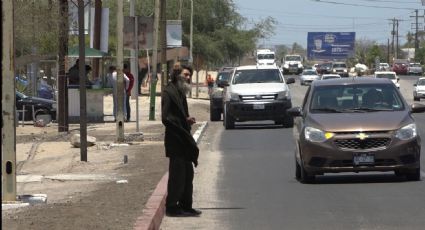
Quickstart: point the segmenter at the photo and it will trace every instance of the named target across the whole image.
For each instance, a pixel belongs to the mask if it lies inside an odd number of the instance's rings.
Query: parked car
[[[399,78],[395,72],[389,71],[378,71],[374,73],[374,77],[377,78],[384,78],[389,79],[395,84],[397,88],[400,88],[399,79]]]
[[[286,127],[293,127],[293,118],[287,114],[286,110],[292,107],[290,90],[287,84],[291,84],[295,82],[294,78],[285,79],[281,71],[277,66],[271,65],[266,65],[258,66],[254,65],[236,67],[225,89],[224,98],[223,123],[226,129],[233,129],[235,126],[235,122],[248,121],[274,120],[276,124]]]
[[[334,74],[338,74],[342,77],[347,77],[349,76],[349,72],[347,66],[345,62],[334,62],[332,65],[332,71],[330,71]]]
[[[421,142],[412,113],[425,112],[425,105],[415,103],[409,106],[400,92],[390,80],[374,78],[352,78],[321,81],[314,81],[307,92],[302,107],[295,107],[288,110],[289,114],[296,117],[294,127],[296,177],[300,182],[307,183],[314,181],[316,175],[327,173],[376,171],[393,171],[398,176],[404,176],[409,180],[421,180],[420,161],[420,150]]]
[[[390,71],[390,65],[387,63],[380,63],[378,69],[380,71]]]
[[[408,68],[408,72],[409,76],[410,74],[421,75],[423,74],[423,69],[420,63],[410,63]]]
[[[338,74],[324,74],[321,76],[321,80],[334,79],[338,79],[342,77]]]
[[[28,96],[20,92],[16,91],[16,108],[18,112],[18,119],[22,121],[23,115],[26,122],[31,120],[36,121],[39,115],[50,115],[52,120],[56,120],[56,115],[57,105],[56,101],[51,100],[37,97]]]
[[[419,78],[418,80],[414,85],[413,97],[414,101],[420,101],[421,98],[425,98],[425,77],[421,77],[423,78]]]
[[[396,59],[393,64],[392,69],[392,71],[396,72],[399,75],[406,75],[408,73],[408,69],[409,63],[408,64],[407,60],[400,59]]]
[[[223,111],[223,90],[225,83],[227,83],[233,70],[233,68],[227,68],[222,71],[218,72],[214,86],[212,94],[210,96],[210,120],[213,121],[217,121],[221,120],[221,115]]]
[[[320,78],[320,77],[314,69],[305,69],[300,76],[300,83],[301,85],[310,84],[311,82],[315,80],[319,80]]]

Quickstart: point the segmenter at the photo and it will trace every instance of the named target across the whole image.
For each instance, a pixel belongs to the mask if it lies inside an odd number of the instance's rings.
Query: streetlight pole
[[[190,42],[189,59],[189,63],[192,67],[193,70],[193,0],[189,0],[191,1],[191,10],[190,27]],[[191,88],[189,93],[189,97],[192,98],[192,84],[190,84]],[[198,84],[196,86],[196,94],[198,91]],[[190,83],[192,83],[192,77],[191,75]],[[195,82],[197,83],[199,82]]]

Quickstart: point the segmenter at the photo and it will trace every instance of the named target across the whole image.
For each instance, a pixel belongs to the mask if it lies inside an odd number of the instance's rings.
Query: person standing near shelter
[[[126,89],[126,121],[129,122],[131,117],[131,112],[130,101],[131,91],[133,87],[134,83],[134,77],[131,73],[128,65],[126,64],[124,64],[123,69],[124,74],[126,75],[129,81],[128,87]]]
[[[213,89],[214,83],[214,79],[210,76],[212,75],[208,74],[207,81],[208,91],[208,95],[211,95]]]
[[[75,63],[69,70],[68,74],[69,80],[68,84],[72,86],[79,85],[80,85],[79,64],[79,59],[77,59]],[[86,78],[85,80],[86,84],[86,88],[88,85],[89,87],[94,84],[89,80],[87,76],[92,69],[91,66],[87,65],[85,65],[86,74]]]
[[[171,77],[171,81],[163,90],[161,102],[162,108],[162,122],[165,127],[165,133],[164,142],[166,155],[169,159],[169,173],[166,203],[166,215],[173,217],[199,216],[202,212],[193,208],[192,203],[194,170],[192,163],[197,168],[198,160],[199,150],[195,141],[190,132],[191,126],[196,122],[194,117],[191,117],[189,114],[186,95],[190,87],[187,83],[192,74],[192,69],[186,65],[181,67],[174,68]]]
[[[118,74],[117,73],[116,68],[115,66],[111,66],[110,65],[109,70],[112,74],[111,73],[112,78],[113,98],[113,110],[114,120],[115,122],[117,117],[118,101],[118,93],[122,93],[123,95],[123,106],[124,116],[126,113],[126,89],[127,89],[129,84],[129,80],[127,76],[124,74],[123,73],[124,81],[124,88],[123,92],[118,92],[117,87]]]

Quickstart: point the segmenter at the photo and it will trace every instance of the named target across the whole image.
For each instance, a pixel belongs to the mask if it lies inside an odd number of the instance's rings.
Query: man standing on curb
[[[127,88],[126,89],[126,121],[129,122],[131,117],[131,112],[130,101],[131,91],[133,87],[134,83],[134,77],[131,73],[128,65],[126,64],[124,64],[123,69],[124,74],[126,75],[129,80],[129,83]]]
[[[169,159],[169,175],[167,191],[166,206],[166,215],[174,217],[199,216],[202,212],[192,208],[193,183],[194,171],[192,163],[197,167],[198,161],[199,150],[195,141],[190,132],[192,126],[195,122],[195,117],[190,117],[186,98],[186,94],[190,88],[186,81],[192,76],[192,69],[187,66],[175,66],[171,77],[171,81],[165,88],[162,94],[162,122],[165,127],[165,133],[164,142],[166,155]]]

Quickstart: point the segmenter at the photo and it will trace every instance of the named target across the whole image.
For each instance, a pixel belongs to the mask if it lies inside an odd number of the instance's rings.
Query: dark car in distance
[[[397,59],[396,59],[393,64],[392,67],[392,71],[399,75],[406,75],[408,74],[409,62],[407,60]]]
[[[420,161],[421,141],[412,113],[425,112],[425,105],[415,103],[409,106],[393,82],[388,79],[364,78],[345,78],[322,81],[314,81],[308,90],[301,107],[293,107],[287,112],[296,118],[294,128],[296,177],[300,182],[309,183],[314,181],[316,175],[327,173],[377,171],[393,171],[398,176],[404,176],[409,180],[421,180]]]
[[[16,91],[16,108],[18,112],[18,119],[22,121],[23,115],[25,121],[37,121],[37,117],[40,115],[50,115],[52,120],[56,120],[56,115],[57,105],[56,101],[42,98],[38,97],[28,96],[20,92]]]
[[[319,64],[316,70],[320,75],[323,74],[328,74],[332,73],[332,62],[324,62],[326,63]]]
[[[221,120],[221,115],[223,111],[223,93],[224,83],[227,83],[232,73],[234,68],[232,67],[224,67],[218,73],[216,79],[214,83],[214,86],[212,94],[210,96],[210,120],[213,121],[217,121]]]

